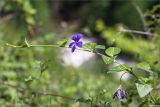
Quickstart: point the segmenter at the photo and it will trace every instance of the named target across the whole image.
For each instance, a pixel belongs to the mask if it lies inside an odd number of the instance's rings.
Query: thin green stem
[[[137,75],[131,70],[133,69],[128,69],[127,67],[115,60],[115,64],[116,63],[124,67],[126,71],[132,75],[138,80],[139,79]]]
[[[14,48],[22,48],[22,46],[13,45],[13,44],[6,43],[6,45]]]
[[[28,45],[31,47],[59,47],[61,46],[55,45]],[[66,46],[65,48],[67,48]]]
[[[29,44],[27,41],[25,42],[28,48],[31,47],[50,47],[63,48],[70,48],[68,47],[62,47],[58,45],[39,45]],[[132,70],[127,68],[123,65],[117,61],[115,60],[114,62],[124,67],[128,73],[132,74],[137,80],[138,78],[138,77],[135,73],[134,74]],[[77,48],[77,50],[80,50],[89,52],[94,53],[98,55],[102,56],[104,55],[96,51],[92,51],[82,48]],[[14,48],[23,48],[23,46],[14,45],[12,44],[6,43],[6,45]],[[109,58],[110,58],[110,57],[109,56]]]
[[[120,80],[120,85],[122,81],[122,77],[128,72],[125,72],[121,75]]]

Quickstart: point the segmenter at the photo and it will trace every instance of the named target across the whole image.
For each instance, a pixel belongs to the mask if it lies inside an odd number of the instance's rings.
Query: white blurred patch
[[[72,54],[71,49],[64,49],[66,50],[62,50],[61,55],[62,53],[62,59],[64,63],[64,65],[68,66],[72,66],[77,68],[81,66],[83,64],[90,59],[95,57],[95,53],[94,55],[93,53],[79,50],[75,50],[74,54],[73,52]],[[84,43],[86,43],[90,42],[94,42],[94,40],[92,39],[83,38],[82,40],[84,45]],[[69,43],[72,42],[71,40]]]

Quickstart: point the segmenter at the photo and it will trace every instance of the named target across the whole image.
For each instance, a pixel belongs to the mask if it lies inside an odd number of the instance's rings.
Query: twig
[[[151,37],[153,36],[152,33],[148,32],[139,31],[135,30],[131,30],[122,28],[122,29],[119,30],[122,32],[124,32],[133,33],[145,35]]]
[[[145,31],[149,30],[148,29],[146,21],[144,17],[144,15],[141,10],[139,6],[137,6],[134,2],[133,4],[137,11],[140,16],[140,18],[143,24],[144,30]]]

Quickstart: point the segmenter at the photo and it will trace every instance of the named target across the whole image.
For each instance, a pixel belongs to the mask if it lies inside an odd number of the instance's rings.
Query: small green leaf
[[[29,15],[26,17],[26,22],[31,25],[34,25],[35,23],[35,21],[33,17]]]
[[[103,45],[96,45],[96,47],[94,48],[99,49],[105,49],[105,46]]]
[[[154,79],[153,78],[149,78],[139,77],[139,81],[142,83],[149,84],[153,84],[154,83]]]
[[[32,76],[30,76],[24,79],[26,81],[24,82],[29,82],[33,81],[33,80]]]
[[[120,51],[120,48],[116,47],[108,47],[110,48],[106,49],[105,53],[108,55],[112,57],[120,53],[121,49]]]
[[[96,48],[96,43],[85,43],[84,45],[83,43],[83,48],[89,51],[94,52]]]
[[[107,73],[113,73],[123,71],[125,71],[131,68],[127,65],[125,64],[121,64],[123,65],[119,65],[114,67],[110,69]]]
[[[136,68],[141,69],[149,72],[153,72],[151,70],[151,68],[149,64],[145,62],[142,62],[137,64],[133,67]]]
[[[66,40],[62,40],[57,43],[60,47],[65,47],[68,41],[65,39]]]
[[[104,55],[101,55],[101,56],[103,60],[106,64],[110,64],[113,63],[113,59]]]
[[[141,98],[147,95],[147,93],[148,95],[150,91],[151,93],[152,89],[153,89],[151,84],[144,84],[136,83],[136,85],[139,95]]]

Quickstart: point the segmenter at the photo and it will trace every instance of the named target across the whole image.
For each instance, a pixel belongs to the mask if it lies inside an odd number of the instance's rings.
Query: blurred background
[[[4,44],[9,43],[19,45],[25,44],[24,40],[26,37],[30,44],[54,44],[63,39],[71,40],[72,35],[79,32],[84,34],[83,39],[84,43],[91,42],[95,42],[99,44],[107,46],[105,47],[114,46],[120,47],[122,51],[117,60],[122,63],[126,63],[130,65],[143,61],[148,62],[151,66],[153,71],[160,74],[160,14],[160,9],[159,0],[81,0],[4,0],[0,0],[0,93],[0,107],[51,107],[49,106],[57,107],[89,107],[91,104],[86,103],[77,102],[64,98],[52,96],[37,95],[31,91],[40,92],[46,92],[71,97],[76,99],[77,98],[93,99],[95,106],[93,107],[104,107],[99,105],[109,101],[113,107],[138,107],[144,104],[144,99],[139,98],[133,79],[130,75],[124,75],[123,82],[124,88],[128,93],[127,101],[123,103],[112,99],[113,94],[119,86],[119,79],[122,73],[114,74],[106,74],[107,68],[114,65],[109,66],[104,64],[100,57],[94,54],[89,53],[76,50],[76,53],[71,53],[71,49],[64,49],[48,47],[16,48],[8,47]],[[136,33],[120,32],[123,28],[145,32],[149,32],[153,35],[138,34]],[[143,73],[140,75],[148,75],[147,73]]]

